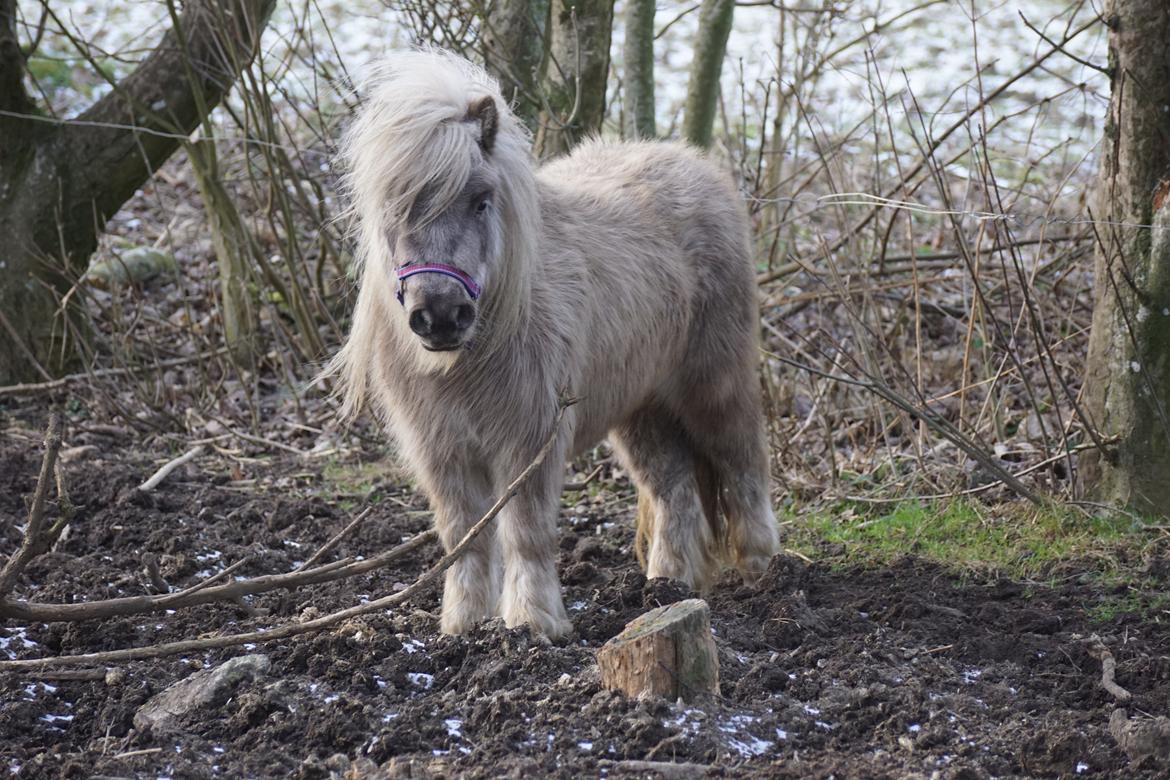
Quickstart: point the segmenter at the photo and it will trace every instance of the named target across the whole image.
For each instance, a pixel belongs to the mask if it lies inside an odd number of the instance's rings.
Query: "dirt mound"
[[[1098,632],[1117,658],[1117,681],[1133,694],[1129,716],[1166,713],[1170,691],[1169,631],[1164,623],[1124,614],[1098,624],[1089,617],[1102,594],[1083,583],[1050,588],[998,581],[966,581],[932,564],[908,558],[885,568],[847,567],[778,556],[757,586],[743,586],[730,574],[709,598],[721,663],[721,699],[704,707],[628,699],[599,687],[593,653],[644,609],[692,595],[676,583],[645,580],[633,561],[627,518],[566,514],[559,561],[575,635],[553,646],[494,620],[459,638],[438,635],[433,593],[406,614],[378,614],[351,621],[333,632],[276,643],[131,664],[107,679],[67,680],[8,674],[0,678],[0,760],[13,776],[325,777],[380,768],[383,774],[442,773],[451,776],[638,776],[633,760],[683,762],[714,767],[713,776],[809,777],[1165,776],[1156,756],[1134,765],[1108,731],[1115,702],[1100,686],[1100,663],[1087,652],[1084,638]],[[147,592],[142,555],[152,553],[171,587],[185,587],[247,556],[241,576],[292,570],[348,521],[333,502],[311,495],[312,477],[278,476],[257,487],[176,476],[151,495],[132,490],[154,465],[130,456],[70,466],[76,517],[69,538],[30,568],[15,595],[40,600],[96,599]],[[77,625],[5,625],[0,628],[0,653],[10,658],[92,651],[258,627],[359,602],[410,583],[437,552],[426,547],[393,570],[291,593],[269,593],[241,603]],[[242,683],[225,703],[184,714],[174,734],[159,736],[133,728],[133,717],[146,701],[181,678],[245,652],[265,652],[272,661],[266,673]],[[371,555],[427,527],[417,497],[401,494],[378,505],[358,535],[344,541],[337,555]],[[39,464],[25,443],[0,446],[0,520],[19,522]],[[3,537],[0,552],[10,553],[16,540]]]

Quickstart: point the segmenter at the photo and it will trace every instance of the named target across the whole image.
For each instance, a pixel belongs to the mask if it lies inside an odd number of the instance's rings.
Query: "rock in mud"
[[[145,282],[161,275],[173,276],[179,271],[175,258],[171,254],[149,247],[132,247],[115,255],[96,259],[90,266],[85,277],[86,281],[100,289],[116,288],[127,284]]]
[[[146,702],[134,715],[133,722],[136,728],[156,735],[175,732],[183,716],[197,709],[222,704],[243,682],[254,680],[264,675],[272,665],[269,656],[262,654],[252,654],[234,658],[214,668],[197,672],[175,683]]]

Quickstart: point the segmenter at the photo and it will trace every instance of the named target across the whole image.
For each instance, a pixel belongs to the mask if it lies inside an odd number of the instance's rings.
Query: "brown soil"
[[[1100,663],[1086,652],[1083,637],[1101,633],[1118,660],[1117,681],[1133,693],[1130,716],[1166,713],[1170,691],[1170,629],[1150,616],[1121,614],[1107,624],[1094,624],[1086,611],[1104,595],[1086,580],[1055,588],[964,579],[931,563],[908,558],[887,567],[848,567],[779,556],[758,587],[744,587],[729,575],[710,599],[721,662],[721,699],[702,706],[628,699],[599,688],[593,652],[642,610],[688,594],[667,582],[646,582],[632,559],[627,515],[583,511],[578,507],[563,512],[560,569],[576,635],[551,647],[497,621],[459,638],[437,634],[435,592],[409,612],[365,617],[335,631],[263,646],[128,664],[120,682],[50,680],[15,674],[0,675],[0,769],[18,777],[324,777],[373,766],[452,776],[635,776],[622,761],[641,759],[711,765],[715,776],[819,777],[1164,776],[1153,758],[1133,765],[1107,731],[1114,700],[1100,686]],[[146,593],[143,554],[154,553],[170,586],[182,588],[246,556],[242,576],[291,570],[348,521],[314,465],[291,460],[260,468],[263,479],[242,483],[214,473],[215,459],[195,463],[147,496],[132,490],[160,461],[131,452],[131,442],[105,432],[74,435],[71,445],[96,443],[98,452],[68,466],[70,490],[78,511],[67,539],[28,570],[15,595],[49,602]],[[271,625],[310,611],[322,613],[400,588],[436,557],[431,547],[394,570],[295,592],[265,594],[242,606],[204,606],[183,612],[68,625],[0,625],[0,658],[87,652]],[[145,700],[193,671],[247,651],[269,653],[271,670],[218,707],[189,715],[177,737],[136,732],[132,717]],[[422,499],[389,482],[379,485],[374,514],[334,555],[370,555],[428,527]],[[9,437],[0,441],[0,554],[12,552],[40,461],[38,443]]]

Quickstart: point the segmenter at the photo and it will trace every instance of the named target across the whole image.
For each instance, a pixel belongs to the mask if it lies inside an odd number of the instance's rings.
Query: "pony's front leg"
[[[493,617],[497,612],[500,587],[500,568],[496,561],[496,539],[490,525],[446,571],[440,628],[445,634],[461,634],[486,618]],[[446,468],[434,472],[429,487],[436,529],[444,550],[448,552],[458,544],[467,532],[482,516],[492,504],[490,485],[485,473],[469,468],[453,468],[456,464],[448,463]]]
[[[573,628],[564,609],[556,567],[557,545],[557,521],[563,477],[563,460],[558,447],[501,512],[499,541],[504,560],[504,576],[500,613],[509,627],[527,624],[551,639],[562,637]]]

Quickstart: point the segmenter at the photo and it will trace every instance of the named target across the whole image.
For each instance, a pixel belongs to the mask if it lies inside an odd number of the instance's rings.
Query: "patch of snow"
[[[40,720],[50,723],[61,722],[68,722],[72,721],[74,716],[70,714],[45,714],[40,717]]]
[[[577,748],[585,752],[591,752],[593,747],[593,743],[588,741],[581,741],[577,743]]]
[[[1077,774],[1081,774],[1089,769],[1089,765],[1083,762],[1078,762],[1075,767],[1075,771]]]
[[[908,725],[908,730],[912,733],[919,733],[921,730],[921,725],[916,723]]]
[[[402,648],[406,653],[411,654],[425,650],[425,644],[418,640],[407,638],[402,640]]]
[[[459,739],[462,739],[461,727],[463,722],[463,720],[453,718],[444,720],[445,725],[449,736]]]
[[[434,680],[433,675],[425,673],[418,673],[408,672],[406,676],[408,680],[412,685],[428,690],[432,687]]]
[[[32,649],[38,647],[37,643],[28,639],[26,635],[27,627],[13,627],[8,630],[9,636],[0,636],[0,651],[4,652],[9,659],[16,659],[16,648],[27,649]]]

